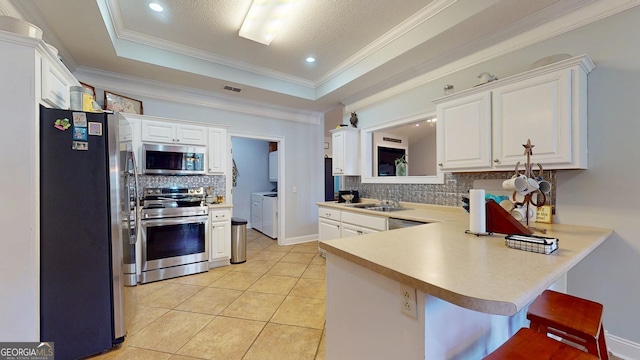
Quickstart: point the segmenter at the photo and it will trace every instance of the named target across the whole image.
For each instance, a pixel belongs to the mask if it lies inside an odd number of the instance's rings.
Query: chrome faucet
[[[387,198],[383,200],[382,197],[380,200],[381,206],[392,207],[401,207],[401,206],[398,200],[392,199],[390,197],[390,189],[387,189]]]

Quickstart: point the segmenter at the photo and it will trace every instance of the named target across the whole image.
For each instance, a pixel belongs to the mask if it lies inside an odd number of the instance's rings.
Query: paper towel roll
[[[486,212],[485,189],[471,189],[469,198],[470,202],[470,232],[478,234],[486,232]]]

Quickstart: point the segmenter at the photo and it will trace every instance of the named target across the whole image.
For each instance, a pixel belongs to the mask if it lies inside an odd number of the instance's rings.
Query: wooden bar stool
[[[597,360],[597,357],[577,349],[571,346],[555,340],[528,328],[522,328],[517,333],[501,346],[493,352],[483,359],[488,360],[583,360]]]
[[[530,321],[530,328],[540,333],[546,334],[548,333],[585,347],[589,353],[598,356],[602,360],[609,360],[602,319],[603,305],[596,302],[549,290],[545,290],[530,306],[527,313],[527,317]]]

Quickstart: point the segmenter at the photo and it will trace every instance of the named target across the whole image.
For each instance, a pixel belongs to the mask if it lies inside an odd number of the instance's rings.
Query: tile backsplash
[[[359,176],[345,176],[345,190],[358,190],[360,197],[378,199],[386,199],[388,198],[400,201],[440,205],[457,206],[462,206],[461,198],[468,195],[469,190],[473,188],[473,181],[480,179],[508,179],[513,175],[513,171],[503,172],[465,173],[445,173],[445,184],[383,184],[361,183]],[[556,171],[545,171],[545,179],[551,183],[552,187],[551,193],[547,197],[547,204],[555,206]]]
[[[214,188],[212,195],[217,196],[219,195],[224,196],[226,193],[226,176],[220,175],[174,176],[148,175],[140,175],[138,179],[138,190],[141,195],[143,190],[146,187],[158,188],[159,187],[199,187],[201,186],[205,188],[210,187]]]

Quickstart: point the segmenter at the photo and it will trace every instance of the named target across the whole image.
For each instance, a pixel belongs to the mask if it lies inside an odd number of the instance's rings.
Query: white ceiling
[[[302,0],[293,18],[269,46],[238,37],[238,31],[252,0],[155,0],[167,9],[161,15],[148,10],[149,0],[9,0],[29,20],[44,29],[44,40],[58,47],[65,62],[74,72],[77,68],[111,72],[221,93],[241,99],[257,100],[294,108],[316,111],[327,111],[343,102],[353,102],[464,57],[487,46],[509,38],[571,12],[595,0]],[[224,91],[224,85],[242,88],[240,93]],[[317,58],[317,63],[308,64],[304,60],[309,54]]]

